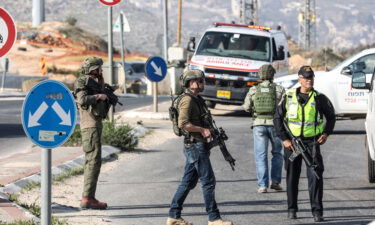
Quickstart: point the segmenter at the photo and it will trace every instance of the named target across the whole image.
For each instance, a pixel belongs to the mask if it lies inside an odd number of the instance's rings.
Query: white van
[[[352,89],[351,83],[352,77],[352,73],[355,71],[361,71],[365,73],[368,81],[370,81],[375,63],[375,48],[362,50],[361,52],[350,57],[339,64],[333,69],[329,71],[319,71],[315,72],[314,88],[318,91],[324,93],[329,98],[333,105],[337,116],[353,118],[365,118],[368,105],[368,90],[360,90]],[[299,87],[298,78],[297,73],[292,75],[284,76],[277,78],[273,81],[287,89]]]
[[[375,86],[374,88],[375,82],[375,69],[373,66],[373,73],[370,82],[366,82],[366,74],[362,72],[358,72],[353,74],[352,79],[352,86],[353,88],[369,90],[368,101],[367,113],[365,122],[366,134],[365,146],[366,150],[368,169],[368,179],[370,183],[375,183]]]
[[[198,69],[204,71],[206,78],[205,91],[200,94],[206,100],[208,107],[214,108],[216,103],[238,105],[243,104],[246,95],[250,87],[260,82],[258,71],[261,66],[265,64],[272,64],[276,70],[276,75],[284,75],[288,73],[288,58],[289,54],[287,41],[283,32],[279,30],[273,30],[269,27],[220,23],[214,23],[214,27],[207,29],[201,39],[189,64],[189,69]]]

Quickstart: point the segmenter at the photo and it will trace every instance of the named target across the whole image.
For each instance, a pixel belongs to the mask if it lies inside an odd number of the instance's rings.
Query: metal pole
[[[158,94],[158,86],[157,84],[159,83],[155,82],[152,82],[153,86],[153,106],[154,104],[153,110],[154,112],[158,112],[158,100],[157,96],[158,98],[157,92]]]
[[[2,93],[4,89],[5,78],[6,74],[6,70],[4,70],[2,78],[2,82],[1,91]]]
[[[45,18],[44,5],[44,0],[33,0],[32,17],[32,26],[34,27],[40,25],[43,21],[44,23]]]
[[[113,46],[112,42],[113,44],[112,21],[112,6],[109,6],[108,9],[108,52],[109,70],[109,76],[110,80],[107,82],[111,85],[113,85],[113,79],[114,81],[113,74]],[[111,107],[108,114],[108,117],[110,121],[113,121],[113,107]]]
[[[182,0],[178,0],[178,20],[177,35],[177,45],[180,46],[181,42],[181,28],[182,12]]]
[[[51,149],[42,149],[42,155],[41,182],[41,225],[50,225],[51,223]]]
[[[123,85],[124,90],[123,93],[126,93],[126,76],[125,59],[125,55],[124,38],[124,32],[123,28],[124,24],[123,19],[123,14],[121,11],[120,16],[120,30],[121,46],[121,55],[122,63],[124,74],[124,87]]]
[[[2,82],[1,91],[3,92],[5,84],[6,72],[8,72],[9,68],[9,58],[4,58],[4,70],[2,78]]]

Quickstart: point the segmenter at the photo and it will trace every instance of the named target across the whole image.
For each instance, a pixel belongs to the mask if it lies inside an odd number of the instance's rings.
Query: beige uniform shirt
[[[99,117],[94,116],[90,111],[89,109],[90,105],[98,104],[95,96],[94,95],[90,95],[86,89],[85,90],[86,80],[89,78],[86,76],[81,76],[76,80],[75,85],[75,89],[80,89],[76,95],[76,101],[79,109],[80,121],[80,128],[82,129],[96,127],[101,128],[102,126],[102,119]]]
[[[181,128],[185,125],[189,123],[194,124],[192,125],[203,127],[203,123],[202,122],[201,117],[204,112],[200,108],[198,104],[198,99],[192,99],[195,98],[188,95],[184,95],[181,99],[177,107],[178,107],[179,114],[178,121],[178,127]],[[196,139],[201,141],[205,141],[204,137],[199,133],[194,132],[189,134]]]
[[[256,93],[256,87],[254,86],[250,88],[245,98],[244,104],[241,106],[243,107],[245,111],[250,112],[253,117],[252,126],[263,125],[268,125],[273,126],[273,119],[266,119],[254,118],[253,106],[255,93]],[[281,99],[281,98],[285,92],[284,88],[282,86],[276,85],[276,95],[277,103],[279,103]],[[267,80],[257,85],[265,86],[268,86],[270,83],[271,82]]]

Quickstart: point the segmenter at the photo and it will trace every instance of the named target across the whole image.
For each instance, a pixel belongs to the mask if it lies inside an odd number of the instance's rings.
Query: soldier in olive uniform
[[[102,124],[102,120],[106,117],[109,107],[106,95],[96,91],[94,91],[104,87],[104,81],[102,75],[102,59],[95,57],[87,57],[82,64],[82,75],[75,81],[75,94],[80,116],[80,126],[82,138],[83,151],[85,152],[84,179],[84,185],[81,203],[81,208],[102,209],[106,209],[108,204],[98,201],[95,197],[96,188],[101,166],[101,138],[103,125]],[[92,87],[93,84],[95,88]]]
[[[203,100],[198,94],[204,90],[204,73],[199,70],[188,70],[181,75],[180,79],[184,88],[186,88],[185,92],[181,95],[177,106],[179,114],[178,119],[178,127],[182,129],[184,134],[184,154],[186,158],[186,162],[183,177],[170,205],[169,216],[166,225],[192,225],[192,223],[188,222],[181,217],[181,213],[185,199],[189,193],[196,185],[199,179],[202,185],[203,195],[207,212],[209,216],[209,220],[208,225],[232,225],[232,222],[222,220],[215,199],[215,188],[216,182],[209,156],[209,151],[207,148],[207,138],[211,138],[211,133],[209,129],[205,128],[202,120],[203,110],[206,106]]]

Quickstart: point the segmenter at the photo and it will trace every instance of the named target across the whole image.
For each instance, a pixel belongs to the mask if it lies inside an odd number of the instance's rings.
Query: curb
[[[41,172],[38,173],[21,179],[20,179],[12,183],[6,185],[0,188],[0,202],[8,203],[15,207],[22,210],[27,216],[36,221],[39,221],[40,219],[22,207],[10,201],[7,194],[16,194],[20,192],[24,188],[29,185],[37,183],[41,183]],[[70,171],[74,169],[81,168],[84,164],[85,160],[83,154],[81,156],[54,167],[51,168],[52,179],[53,179],[66,172]],[[110,159],[116,154],[122,152],[122,150],[116,147],[105,145],[102,148],[102,160],[105,162]],[[135,137],[134,141],[136,141],[141,137],[145,136],[148,131],[148,129],[140,125],[136,125],[131,132]]]
[[[165,120],[169,120],[169,113],[165,112],[145,112],[133,111],[130,111],[123,113],[121,116],[128,118],[139,118],[154,119]]]

